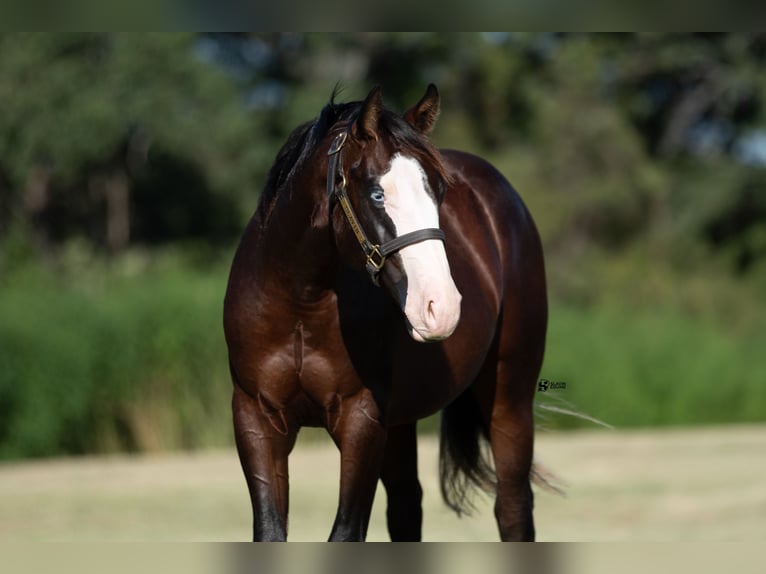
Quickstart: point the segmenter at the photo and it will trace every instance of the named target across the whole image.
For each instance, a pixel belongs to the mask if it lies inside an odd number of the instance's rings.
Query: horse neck
[[[320,292],[331,288],[335,271],[335,249],[329,225],[327,201],[324,190],[320,184],[305,177],[297,177],[288,183],[276,199],[274,206],[264,225],[261,244],[263,256],[267,263],[264,267],[267,273],[275,274],[274,278],[281,286],[286,287],[301,295]]]

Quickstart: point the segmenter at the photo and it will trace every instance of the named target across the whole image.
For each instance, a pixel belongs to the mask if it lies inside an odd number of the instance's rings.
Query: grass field
[[[759,541],[766,538],[766,425],[627,431],[578,431],[538,434],[537,456],[566,483],[567,496],[537,492],[536,519],[539,540],[555,541]],[[246,541],[250,531],[249,501],[235,452],[228,451],[156,456],[65,459],[0,465],[0,541]],[[323,541],[329,533],[337,499],[338,455],[331,443],[309,436],[300,441],[291,458],[291,493],[290,540]],[[481,496],[475,517],[458,519],[443,506],[439,497],[436,470],[437,443],[434,437],[422,437],[420,453],[421,479],[424,489],[424,540],[487,541],[497,540],[490,499]],[[385,494],[379,490],[369,531],[369,540],[387,540],[384,519]]]

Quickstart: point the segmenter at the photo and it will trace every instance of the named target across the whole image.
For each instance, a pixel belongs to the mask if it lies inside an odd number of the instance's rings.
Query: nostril
[[[434,300],[430,300],[427,307],[427,322],[432,325],[437,320],[436,313],[436,308],[435,310],[436,304]]]

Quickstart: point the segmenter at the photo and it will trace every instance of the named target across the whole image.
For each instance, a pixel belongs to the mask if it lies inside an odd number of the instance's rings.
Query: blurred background
[[[381,84],[387,106],[402,112],[419,99],[430,81],[439,85],[443,113],[432,137],[438,145],[471,151],[493,161],[518,189],[538,224],[546,251],[551,312],[543,377],[567,387],[538,394],[542,402],[579,410],[619,428],[766,421],[766,34],[443,34],[439,33],[319,34],[48,34],[0,34],[0,459],[231,446],[229,377],[220,316],[228,269],[238,238],[256,205],[265,174],[290,130],[317,115],[338,83],[341,101],[362,99],[372,85]],[[593,425],[581,419],[547,413],[540,425],[553,429]]]

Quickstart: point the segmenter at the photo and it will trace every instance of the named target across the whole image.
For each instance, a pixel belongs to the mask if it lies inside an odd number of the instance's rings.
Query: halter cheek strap
[[[365,267],[375,285],[379,285],[378,276],[383,268],[388,256],[410,245],[424,241],[435,239],[445,242],[445,236],[443,230],[436,228],[427,228],[407,233],[382,244],[374,244],[370,241],[362,228],[350,202],[346,189],[347,181],[343,171],[341,150],[347,139],[347,132],[343,131],[334,139],[328,151],[329,161],[327,176],[327,193],[338,201],[366,257]]]

